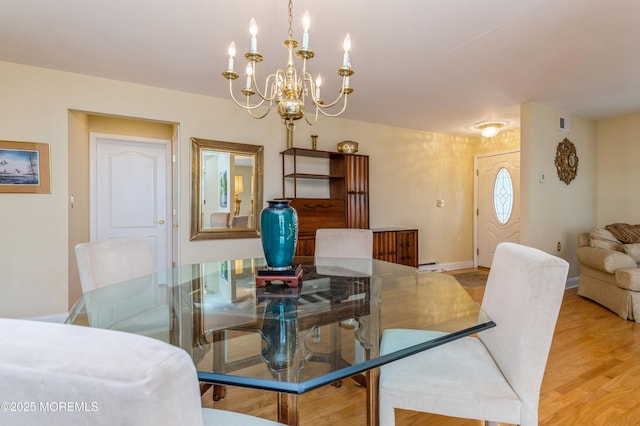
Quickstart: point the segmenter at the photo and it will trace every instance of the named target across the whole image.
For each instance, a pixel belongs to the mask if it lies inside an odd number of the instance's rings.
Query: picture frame
[[[220,204],[219,202],[220,207],[225,208],[228,206],[228,193],[227,189],[228,185],[227,170],[220,172],[219,192]]]
[[[51,194],[50,148],[49,144],[32,142],[0,141],[0,193],[26,193]]]

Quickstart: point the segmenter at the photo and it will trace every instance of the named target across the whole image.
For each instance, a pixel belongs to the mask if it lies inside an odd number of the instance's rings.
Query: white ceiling
[[[310,45],[317,55],[310,62],[310,72],[323,74],[323,99],[338,89],[336,70],[342,61],[342,41],[347,31],[352,37],[351,63],[356,73],[350,78],[355,91],[350,97],[345,118],[460,135],[474,134],[473,124],[486,120],[507,120],[511,127],[519,127],[519,105],[525,102],[536,102],[564,112],[598,120],[640,111],[640,0],[405,0],[384,3],[376,0],[294,0],[294,38],[301,39],[301,16],[307,8],[311,16]],[[249,47],[248,24],[252,15],[258,22],[258,48],[266,59],[258,67],[258,75],[265,75],[285,66],[286,52],[281,43],[287,36],[287,0],[0,0],[0,60],[51,68],[207,95],[228,98],[228,83],[221,75],[227,64],[226,50],[231,39],[237,43],[236,70],[243,71],[243,54]]]

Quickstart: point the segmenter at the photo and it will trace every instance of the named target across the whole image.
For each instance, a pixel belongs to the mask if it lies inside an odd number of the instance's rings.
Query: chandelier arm
[[[342,109],[338,112],[334,114],[331,114],[327,112],[325,112],[323,108],[318,108],[319,112],[323,115],[327,117],[336,117],[340,115],[346,110],[347,104],[348,94],[344,94],[344,103]]]
[[[317,120],[319,115],[318,114],[319,109],[316,104],[314,119],[315,120],[311,121],[309,120],[306,114],[305,115],[304,117],[307,124],[311,125],[311,126],[316,124]]]
[[[316,98],[316,87],[312,78],[311,79],[311,74],[307,73],[304,80],[308,82],[308,83],[311,88],[311,92],[310,96],[314,105],[322,110],[330,108],[336,105],[341,100],[343,96],[347,96],[349,92],[345,92],[346,77],[343,77],[341,88],[338,95],[336,99],[329,103],[322,102],[321,99]],[[331,116],[330,114],[326,116]],[[341,110],[344,111],[344,108]]]
[[[332,107],[336,105],[344,96],[346,99],[347,94],[341,92],[337,98],[332,102],[327,104],[328,103],[317,104],[315,101],[314,103],[322,109],[327,109]]]
[[[271,74],[267,77],[265,81],[264,92],[261,92],[259,85],[257,84],[255,68],[255,63],[254,65],[254,72],[252,78],[254,87],[256,88],[256,92],[260,98],[261,98],[265,101],[272,102],[275,98],[275,91],[273,87],[273,82],[270,93],[271,92],[270,96],[267,95],[270,86],[269,81],[273,78],[275,83],[276,74]]]
[[[258,116],[253,114],[253,110],[256,108],[248,109],[247,110],[248,113],[252,118],[257,119],[261,119],[268,115],[273,105],[272,103],[267,104],[269,105],[264,114]],[[264,103],[264,101],[260,103]]]
[[[253,106],[249,104],[249,98],[247,95],[247,99],[246,103],[239,102],[236,98],[233,93],[232,86],[232,80],[229,80],[230,84],[229,83],[230,89],[230,95],[232,99],[236,104],[237,105],[244,109],[249,111],[254,110],[262,106],[265,102],[264,98],[257,104],[253,105]]]

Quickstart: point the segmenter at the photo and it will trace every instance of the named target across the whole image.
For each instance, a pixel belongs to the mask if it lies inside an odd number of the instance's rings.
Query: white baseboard
[[[24,319],[36,321],[51,322],[60,323],[64,323],[68,316],[68,314],[66,313],[60,313],[58,314],[53,314],[42,316],[40,316],[25,318]]]
[[[579,277],[577,276],[573,277],[571,277],[567,279],[565,287],[565,289],[576,288],[578,285]]]

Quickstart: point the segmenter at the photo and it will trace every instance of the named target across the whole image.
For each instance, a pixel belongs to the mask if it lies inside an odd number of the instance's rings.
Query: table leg
[[[226,363],[225,354],[225,339],[227,331],[216,331],[212,333],[211,337],[212,355],[213,371],[224,372]],[[218,401],[225,398],[226,394],[226,386],[215,384],[213,387],[212,399],[217,402]],[[202,393],[202,385],[201,387],[201,395]]]
[[[299,422],[298,413],[299,413],[298,409],[299,395],[295,394],[283,393],[278,393],[278,422],[286,424],[292,426],[297,426]]]
[[[379,426],[379,419],[378,415],[379,411],[378,396],[379,368],[375,368],[368,370],[364,373],[366,378],[366,396],[367,426]]]

